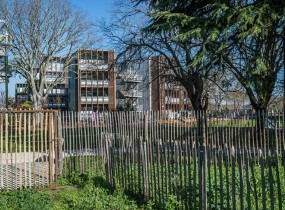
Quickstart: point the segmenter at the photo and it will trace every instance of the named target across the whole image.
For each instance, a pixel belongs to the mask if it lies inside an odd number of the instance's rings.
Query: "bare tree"
[[[1,12],[4,20],[6,20],[11,37],[12,43],[11,51],[13,55],[15,63],[18,67],[17,72],[26,79],[31,88],[31,97],[33,104],[33,109],[41,109],[43,104],[47,97],[50,90],[65,79],[66,72],[70,69],[72,57],[72,53],[79,48],[89,47],[94,44],[93,33],[91,25],[86,14],[74,7],[69,0],[2,0]],[[57,56],[63,56],[60,61],[64,63],[64,69],[58,72],[51,83],[46,81],[48,68]]]

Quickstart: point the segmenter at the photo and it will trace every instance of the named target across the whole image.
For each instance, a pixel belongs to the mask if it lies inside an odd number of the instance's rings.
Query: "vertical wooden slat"
[[[70,135],[72,135],[72,141],[71,139],[72,150],[71,148],[72,153],[71,158],[72,156],[73,167],[71,167],[70,172],[74,171],[76,167],[77,150],[77,147],[75,147],[75,141],[76,143],[75,137],[76,139],[75,134],[75,123],[74,112],[71,112],[71,128]]]
[[[19,181],[20,189],[22,189],[22,177],[23,179],[22,170],[22,113],[20,113],[19,116],[19,153],[20,157],[19,164],[20,171],[19,176],[20,180]]]
[[[250,169],[251,175],[252,181],[251,179],[253,186],[253,190],[254,196],[255,202],[254,200],[255,206],[256,208],[254,209],[259,209],[258,200],[258,194],[256,181],[255,174],[254,163],[252,160],[250,163]],[[256,154],[254,154],[254,162],[256,158]]]
[[[49,117],[48,113],[44,113],[44,119],[45,117],[44,126],[45,131],[44,134],[44,140],[43,138],[44,143],[44,147],[45,161],[44,159],[45,165],[45,172],[46,170],[45,178],[47,181],[47,185],[49,185],[48,179],[50,171],[49,172],[48,156],[48,146],[49,148],[48,141],[48,126],[49,122],[48,124]]]
[[[250,170],[249,166],[249,162],[251,162],[250,158],[250,154],[249,150],[246,150],[245,153],[245,166],[246,184],[247,195],[246,197],[247,205],[247,209],[250,210],[251,210],[251,185],[249,171]]]
[[[266,207],[266,190],[265,175],[264,159],[264,156],[261,150],[259,152],[260,159],[261,173],[261,177],[262,193],[262,207],[263,205],[262,209],[264,210],[268,209]]]
[[[15,115],[16,114],[12,113],[10,115],[10,138],[9,142],[10,146],[9,151],[10,149],[9,155],[10,153],[10,165],[13,166],[13,151],[14,137],[15,135],[13,133],[13,129],[15,129],[16,124],[14,118],[15,120]],[[15,187],[15,178],[12,177],[12,175],[10,175],[11,179],[12,179],[11,182],[12,187]]]
[[[53,146],[53,131],[52,133],[53,126],[53,122],[52,115],[53,114],[49,113],[49,121],[50,119],[49,128],[49,185],[52,185],[53,184],[54,176],[53,178],[54,173],[53,166],[54,159]]]
[[[24,148],[24,187],[27,188],[27,167],[26,169],[27,163],[26,150],[27,132],[26,133],[27,129],[27,119],[26,114],[25,112],[23,117],[24,117],[23,121],[24,120],[24,145],[23,144]]]
[[[283,203],[282,202],[281,184],[280,175],[279,168],[278,155],[278,151],[274,151],[273,155],[274,159],[275,166],[276,172],[276,176],[277,190],[278,206],[279,209],[281,210],[282,208]]]
[[[83,169],[83,173],[86,173],[87,172],[88,164],[88,158],[87,153],[88,145],[87,141],[88,143],[88,138],[86,128],[86,126],[88,122],[88,117],[87,115],[87,119],[81,120],[82,134],[81,139],[79,141],[83,140],[82,141],[82,145],[81,149],[82,159]]]
[[[219,180],[220,184],[219,182],[220,186],[219,184],[220,192],[220,208],[222,209],[224,208],[223,203],[224,205],[224,199],[223,195],[224,193],[224,189],[223,184],[224,186],[223,179],[223,170],[225,170],[225,168],[223,166],[223,149],[219,147],[218,152],[218,158],[219,156],[218,161],[219,175],[220,179]],[[208,161],[210,161],[209,159]]]
[[[56,188],[58,185],[58,184],[59,166],[59,147],[58,124],[58,112],[54,112],[52,113],[53,123],[53,133],[54,139],[53,144],[54,156],[55,160],[54,163],[55,171],[54,169],[55,186]]]
[[[4,183],[3,177],[4,179],[3,168],[3,140],[4,142],[3,135],[3,128],[5,120],[4,121],[5,117],[5,116],[2,112],[0,116],[1,117],[0,132],[0,145],[1,149],[0,147],[1,152],[0,159],[0,165],[1,163],[0,168],[1,172],[0,176],[1,182],[1,189],[3,189],[4,185],[3,181]]]
[[[225,149],[225,164],[226,180],[226,190],[227,200],[226,198],[227,202],[227,209],[230,209],[230,189],[229,182],[230,184],[229,179],[229,155],[230,157],[229,151],[227,146],[225,145],[226,146]]]
[[[214,192],[215,196],[214,194],[215,203],[214,201],[215,205],[215,209],[218,209],[218,187],[217,180],[218,182],[217,178],[218,180],[217,173],[217,150],[215,149],[213,149],[213,157],[214,173],[214,188],[215,190]]]
[[[197,150],[196,148],[200,145],[196,145],[196,144],[197,143],[193,144],[192,149],[193,152],[192,153],[194,158],[193,159],[194,164],[193,175],[193,184],[194,196],[193,200],[194,199],[193,205],[195,210],[196,209],[197,209],[196,195],[197,185],[196,187],[197,171]]]
[[[45,182],[44,167],[45,169],[44,164],[44,113],[40,113],[39,115],[40,119],[40,135],[39,133],[40,137],[39,136],[40,140],[39,142],[40,146],[40,150],[37,152],[41,155],[40,156],[38,159],[38,164],[41,164],[41,173],[39,171],[39,175],[41,174],[42,180],[41,179],[42,183],[42,187],[46,186],[45,185]],[[40,170],[40,165],[39,168]]]
[[[6,166],[6,189],[8,192],[9,188],[9,183],[8,168],[8,142],[9,138],[8,131],[8,123],[9,125],[8,113],[5,113],[5,152],[6,164],[5,162]],[[20,179],[20,184],[21,182],[21,177]],[[21,189],[21,186],[20,187]]]
[[[232,147],[231,151],[231,155],[232,161],[231,159],[232,173],[232,209],[236,209],[236,174],[235,169],[236,165],[235,167],[236,159],[235,149],[236,148]]]
[[[91,155],[90,153],[91,157],[90,164],[91,164],[90,166],[92,171],[94,172],[92,173],[96,173],[95,161],[95,157],[97,153],[95,145],[95,139],[96,135],[94,131],[95,124],[94,123],[96,119],[95,120],[96,116],[96,114],[97,113],[93,112],[92,119],[90,121],[89,131],[90,137],[90,143]]]
[[[269,150],[267,158],[267,165],[269,173],[268,176],[269,185],[270,201],[270,206],[271,204],[270,209],[273,210],[274,210],[274,203],[275,203],[274,199],[275,199],[273,195],[274,195],[274,188],[273,184],[274,180],[272,179],[274,179],[272,169],[272,165],[271,161],[273,161],[274,155],[273,158],[270,150]]]
[[[239,175],[239,192],[240,190],[239,195],[240,205],[240,209],[244,209],[244,192],[243,175],[243,171],[242,154],[240,150],[237,154],[238,165]]]
[[[212,181],[211,176],[212,176],[211,171],[211,160],[212,156],[211,155],[213,149],[210,145],[207,151],[207,157],[208,155],[207,160],[208,160],[207,163],[208,175],[207,173],[208,177],[208,187],[209,191],[207,199],[208,203],[208,207],[210,207],[211,209],[212,203],[212,186],[211,179]]]
[[[57,174],[57,181],[59,176],[60,177],[61,177],[63,172],[63,151],[63,132],[62,115],[60,111],[57,111],[57,118],[59,119],[55,119],[56,121],[56,125],[57,145],[57,156],[58,160],[57,167],[58,167]]]
[[[31,131],[32,126],[31,117],[31,113],[28,113],[28,146],[29,162],[29,187],[32,188],[32,164],[31,160],[32,161],[31,147],[31,143],[33,136],[32,138]]]

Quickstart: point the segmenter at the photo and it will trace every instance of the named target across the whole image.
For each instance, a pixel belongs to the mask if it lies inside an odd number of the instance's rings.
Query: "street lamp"
[[[6,109],[8,109],[8,87],[9,77],[11,77],[11,74],[9,70],[8,61],[8,50],[11,45],[10,37],[8,32],[6,20],[0,20],[0,56],[4,57],[4,74],[0,74],[0,77],[5,78],[5,92],[6,96],[5,99]],[[2,73],[3,71],[1,72]]]

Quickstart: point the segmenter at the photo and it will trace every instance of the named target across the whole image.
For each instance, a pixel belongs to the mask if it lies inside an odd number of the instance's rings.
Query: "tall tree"
[[[178,24],[161,20],[159,14],[164,13],[165,10],[176,10],[176,4],[169,4],[176,1],[126,1],[124,6],[122,2],[119,3],[124,10],[118,13],[123,14],[112,23],[103,26],[103,30],[105,31],[105,35],[113,40],[119,50],[118,60],[121,56],[128,59],[133,56],[142,55],[138,57],[149,57],[155,55],[162,55],[167,62],[168,67],[172,72],[173,80],[180,82],[185,88],[188,93],[190,99],[194,110],[206,110],[208,105],[208,94],[204,87],[208,78],[212,76],[210,73],[211,70],[217,70],[217,68],[213,69],[213,59],[205,53],[205,47],[209,34],[208,30],[198,31],[196,27],[200,21],[198,18],[191,21],[191,38],[183,39],[177,35],[185,31],[183,24]],[[186,13],[193,14],[199,10],[204,4],[197,4],[196,8],[189,13],[188,8],[193,6],[186,1],[181,1],[185,3],[179,3],[179,9],[183,15]],[[131,25],[133,20],[140,20]],[[116,32],[121,31],[121,33]]]
[[[221,0],[203,1],[198,4],[202,5],[196,12],[191,14],[181,11],[188,8],[188,4],[182,5],[177,0],[169,0],[170,4],[175,6],[176,9],[170,10],[163,1],[155,0],[151,0],[152,5],[157,6],[164,5],[165,10],[155,14],[152,24],[171,28],[179,26],[182,28],[176,36],[182,40],[189,39],[193,36],[193,25],[196,32],[200,33],[206,30],[210,33],[205,44],[204,53],[215,57],[219,60],[218,65],[222,65],[224,69],[230,70],[235,76],[245,90],[254,109],[258,111],[265,112],[274,90],[279,73],[283,67],[284,57],[284,23],[285,2],[281,0],[245,0],[241,1],[225,0]],[[196,1],[187,1],[195,8],[199,2]],[[264,125],[264,119],[258,119],[262,128]]]
[[[83,47],[88,47],[92,45],[94,40],[92,28],[87,16],[81,11],[76,9],[69,0],[2,0],[1,9],[2,18],[6,20],[12,40],[11,52],[14,60],[19,69],[17,72],[23,76],[31,87],[31,96],[34,109],[41,109],[43,104],[46,100],[49,91],[57,84],[62,81],[63,77],[71,64],[70,61],[72,53],[78,48]],[[63,70],[57,74],[53,83],[46,82],[46,75],[48,68],[51,64],[56,56],[63,56],[62,60],[65,66]]]
[[[181,1],[184,3],[175,3],[175,1],[157,1],[157,4],[150,1],[127,1],[127,4],[119,3],[124,10],[119,12],[122,16],[110,25],[104,26],[105,35],[111,38],[116,42],[116,46],[120,46],[120,51],[118,58],[121,56],[130,60],[134,56],[149,57],[155,55],[160,55],[164,59],[158,60],[163,62],[158,64],[164,66],[167,73],[171,72],[172,79],[184,86],[187,92],[193,108],[196,112],[197,125],[197,140],[201,146],[205,143],[206,138],[206,116],[204,111],[208,109],[208,88],[205,87],[209,78],[214,75],[209,72],[218,68],[213,68],[213,62],[212,57],[205,53],[205,45],[209,36],[209,32],[205,29],[197,31],[197,26],[201,20],[200,18],[193,19],[187,26],[192,36],[185,39],[178,36],[186,31],[185,25],[179,23],[171,22],[166,19],[160,19],[159,14],[163,14],[166,11],[176,10],[177,4],[182,16],[194,14],[203,8],[204,4],[197,4],[195,8],[192,8],[192,4],[189,4],[190,1]],[[203,161],[201,158],[201,162],[200,172],[204,174]],[[205,194],[205,185],[201,187],[201,196]],[[162,71],[155,76],[164,76],[166,72]],[[135,20],[140,20],[131,25],[131,23]]]

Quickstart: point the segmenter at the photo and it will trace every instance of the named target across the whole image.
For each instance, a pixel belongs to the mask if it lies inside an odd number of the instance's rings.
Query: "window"
[[[92,89],[91,88],[87,88],[87,96],[92,96]]]
[[[104,72],[104,80],[108,80],[108,72]]]
[[[102,72],[98,72],[98,80],[103,80],[104,73]]]
[[[103,96],[103,89],[98,89],[98,96]]]
[[[104,96],[108,96],[108,89],[104,89]]]
[[[97,89],[93,89],[93,96],[97,96]]]

